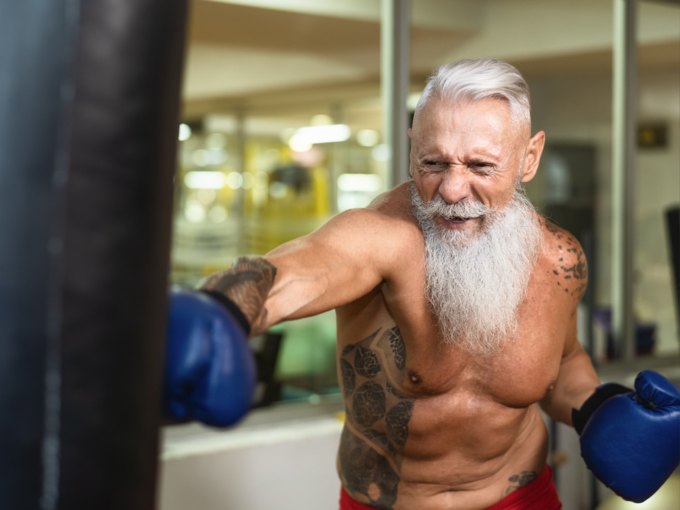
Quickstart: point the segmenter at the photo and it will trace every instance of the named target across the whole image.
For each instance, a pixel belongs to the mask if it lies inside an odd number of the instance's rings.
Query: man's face
[[[530,139],[529,127],[513,121],[508,103],[498,99],[489,99],[452,105],[433,98],[416,116],[413,129],[409,133],[412,139],[410,169],[420,197],[426,204],[438,196],[448,204],[464,203],[481,204],[492,210],[499,211],[511,202],[522,163],[521,181],[526,182],[533,179],[543,145],[543,132]],[[452,230],[463,230],[473,235],[484,227],[485,214],[479,215],[482,208],[477,208],[478,212],[469,212],[468,217],[439,215],[434,219],[440,228]]]

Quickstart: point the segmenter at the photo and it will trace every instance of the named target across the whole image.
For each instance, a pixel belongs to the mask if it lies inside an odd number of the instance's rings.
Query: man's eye
[[[443,167],[444,165],[444,163],[437,161],[432,160],[430,161],[425,161],[424,164],[426,166],[434,169],[435,168]]]
[[[471,163],[470,168],[476,172],[483,174],[488,174],[492,172],[494,167],[490,164],[486,163]]]

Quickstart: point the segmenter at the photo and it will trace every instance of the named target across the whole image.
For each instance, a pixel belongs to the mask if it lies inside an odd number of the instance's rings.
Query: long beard
[[[426,296],[438,321],[442,341],[450,345],[456,345],[475,355],[486,356],[499,352],[505,343],[515,337],[517,330],[518,308],[525,295],[527,286],[538,255],[542,239],[542,231],[534,214],[534,209],[521,190],[516,191],[513,201],[500,211],[496,212],[477,202],[446,204],[439,195],[425,205],[411,183],[411,200],[414,214],[419,222],[425,238],[426,260]],[[482,217],[480,231],[451,230],[440,227],[433,221],[440,216]]]

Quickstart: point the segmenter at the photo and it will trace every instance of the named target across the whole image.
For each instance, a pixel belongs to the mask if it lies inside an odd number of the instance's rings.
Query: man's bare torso
[[[543,469],[547,454],[547,431],[535,404],[550,392],[558,374],[567,330],[575,326],[575,305],[584,289],[580,277],[585,268],[576,266],[583,256],[577,242],[567,233],[536,217],[543,224],[544,242],[519,313],[518,335],[497,355],[481,359],[441,342],[425,296],[425,261],[423,236],[411,213],[406,186],[400,186],[377,201],[366,214],[377,214],[392,219],[396,235],[402,240],[398,249],[390,248],[386,254],[394,265],[393,277],[359,299],[337,309],[338,335],[338,372],[343,390],[347,417],[338,457],[338,467],[344,487],[356,500],[376,508],[409,509],[470,509],[490,507],[511,491],[532,480]]]

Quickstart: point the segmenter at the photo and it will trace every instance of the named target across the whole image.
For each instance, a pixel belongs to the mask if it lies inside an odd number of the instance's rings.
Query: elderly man
[[[411,134],[410,181],[378,197],[368,208],[345,211],[308,236],[287,243],[262,258],[241,258],[231,270],[211,276],[201,288],[231,309],[237,323],[257,334],[282,321],[337,310],[338,366],[347,416],[336,463],[342,483],[341,508],[418,509],[561,508],[547,465],[548,435],[537,404],[550,416],[571,426],[573,408],[580,429],[613,399],[622,398],[643,409],[641,393],[608,385],[597,391],[599,380],[576,335],[576,309],[588,282],[585,256],[576,239],[538,214],[525,197],[521,186],[535,176],[546,138],[543,131],[531,136],[528,86],[515,67],[485,58],[442,66],[430,80],[418,104]],[[673,399],[674,386],[654,380]],[[627,421],[619,414],[608,422]]]

